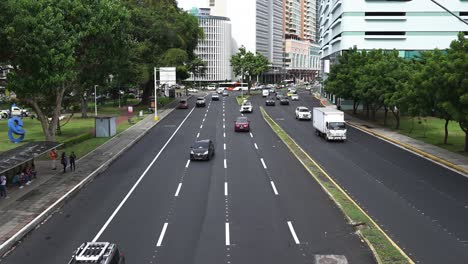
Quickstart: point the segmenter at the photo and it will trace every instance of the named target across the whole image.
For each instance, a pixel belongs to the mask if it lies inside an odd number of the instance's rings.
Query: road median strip
[[[414,263],[409,257],[376,223],[343,189],[309,156],[268,114],[261,106],[262,116],[272,129],[294,155],[319,184],[322,188],[337,205],[348,219],[349,223],[355,228],[356,232],[366,243],[372,252],[378,263]]]

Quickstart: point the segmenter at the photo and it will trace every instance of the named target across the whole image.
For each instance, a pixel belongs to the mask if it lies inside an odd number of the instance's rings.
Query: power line
[[[465,24],[468,25],[468,22],[463,19],[459,16],[452,12],[448,9],[434,0],[429,0],[434,3],[452,15]]]

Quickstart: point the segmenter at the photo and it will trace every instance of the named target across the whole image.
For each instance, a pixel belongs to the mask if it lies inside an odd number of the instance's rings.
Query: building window
[[[364,35],[389,35],[393,36],[402,35],[406,35],[406,32],[396,31],[369,31],[364,33],[366,34]]]

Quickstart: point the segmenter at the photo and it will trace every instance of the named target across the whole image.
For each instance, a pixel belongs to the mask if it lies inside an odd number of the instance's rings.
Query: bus
[[[248,83],[232,82],[227,82],[225,83],[219,83],[218,87],[221,88],[232,91],[233,90],[238,91],[242,89],[247,91]]]

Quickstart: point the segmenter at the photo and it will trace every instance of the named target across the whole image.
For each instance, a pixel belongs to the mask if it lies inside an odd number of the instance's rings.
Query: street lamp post
[[[95,102],[95,116],[97,116],[97,85],[94,85]]]
[[[155,107],[154,114],[154,121],[158,121],[157,106],[157,73],[157,69],[158,68],[154,67],[154,109]]]

